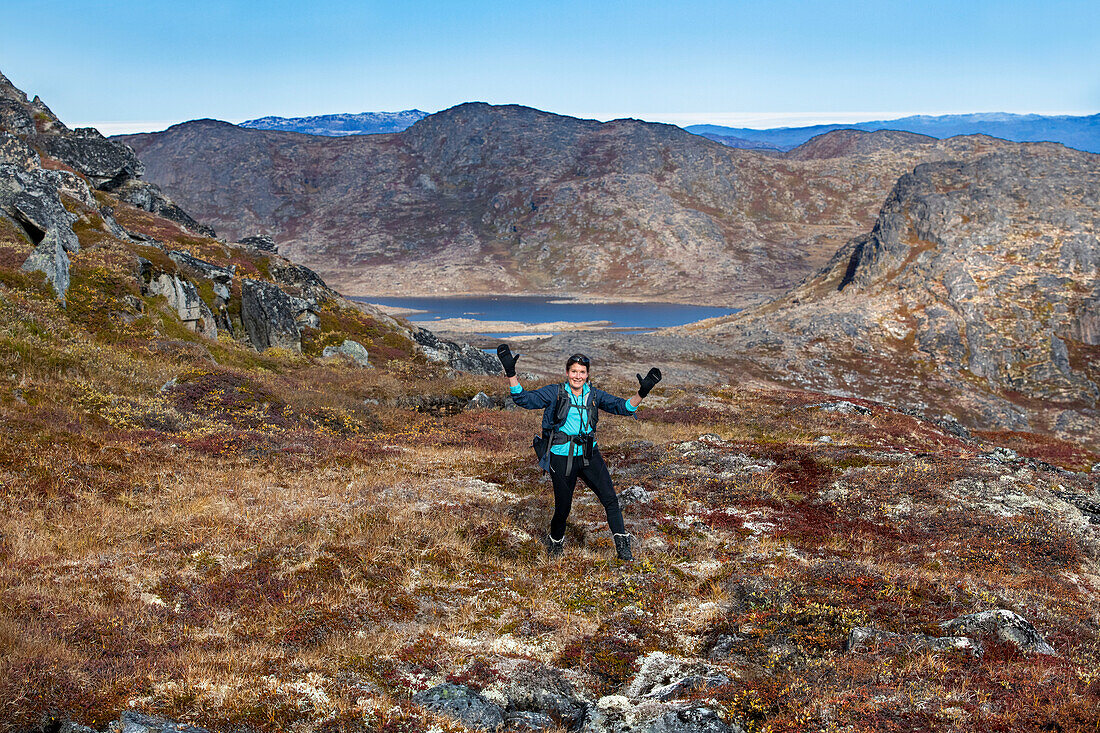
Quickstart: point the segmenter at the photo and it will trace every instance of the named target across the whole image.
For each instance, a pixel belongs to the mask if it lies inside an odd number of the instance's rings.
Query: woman
[[[637,374],[640,386],[637,394],[625,400],[588,385],[590,359],[582,354],[574,354],[566,361],[566,383],[546,386],[533,391],[524,391],[516,377],[515,366],[520,354],[513,355],[507,344],[501,344],[496,351],[509,381],[512,398],[516,405],[528,409],[543,409],[542,436],[534,441],[540,467],[550,473],[555,494],[555,512],[550,525],[548,550],[551,557],[560,556],[564,550],[565,528],[577,479],[583,480],[603,503],[619,559],[632,561],[631,538],[625,528],[620,507],[606,466],[595,443],[594,434],[599,410],[621,415],[633,415],[641,401],[661,379],[661,370],[652,367],[645,378]]]

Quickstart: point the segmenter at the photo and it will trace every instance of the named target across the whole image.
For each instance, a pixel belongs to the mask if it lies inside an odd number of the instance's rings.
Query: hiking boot
[[[614,541],[618,559],[629,562],[634,560],[631,549],[631,534],[613,534]]]
[[[564,552],[564,543],[565,539],[564,534],[561,539],[555,540],[549,535],[547,535],[547,550],[549,558],[557,558],[562,556]]]

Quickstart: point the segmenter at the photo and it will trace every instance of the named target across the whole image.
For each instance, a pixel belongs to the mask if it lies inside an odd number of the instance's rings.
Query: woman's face
[[[571,387],[577,390],[582,389],[588,377],[588,368],[583,365],[578,363],[574,363],[569,366],[566,373],[567,379]]]

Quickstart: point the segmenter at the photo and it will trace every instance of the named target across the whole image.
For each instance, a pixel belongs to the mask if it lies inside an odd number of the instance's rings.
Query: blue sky
[[[386,2],[268,1],[3,0],[3,44],[0,48],[0,70],[28,94],[39,94],[66,123],[99,125],[106,133],[157,128],[200,116],[236,121],[272,114],[288,116],[417,108],[431,112],[469,100],[524,104],[559,113],[601,119],[631,117],[684,124],[703,122],[761,127],[924,114],[989,111],[1089,114],[1100,111],[1100,1],[1054,1],[792,2],[787,0],[677,3],[552,0],[503,2],[396,0]]]

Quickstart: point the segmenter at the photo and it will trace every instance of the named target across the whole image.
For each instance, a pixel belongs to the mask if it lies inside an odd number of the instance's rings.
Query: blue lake
[[[738,309],[663,303],[597,303],[565,302],[552,298],[524,296],[490,296],[492,297],[404,298],[363,297],[355,298],[360,301],[422,311],[405,316],[408,320],[428,325],[433,321],[450,318],[464,318],[486,321],[516,321],[533,324],[561,321],[575,323],[607,320],[613,328],[636,328],[647,329],[681,325],[704,319],[736,313]]]

